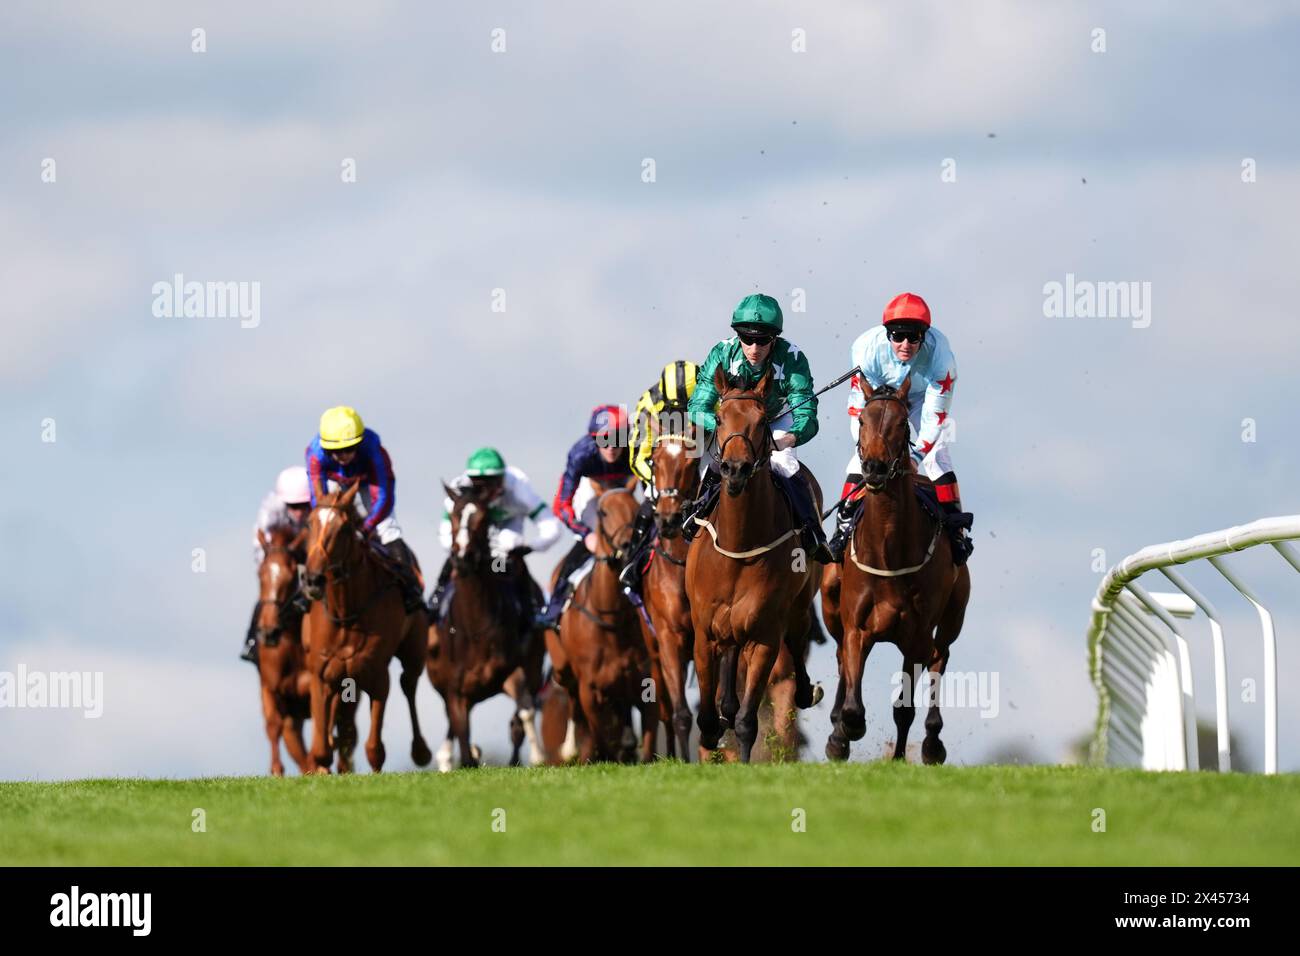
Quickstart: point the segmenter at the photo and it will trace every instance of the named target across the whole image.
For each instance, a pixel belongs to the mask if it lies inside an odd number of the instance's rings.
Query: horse
[[[420,731],[414,699],[426,653],[426,612],[421,608],[407,615],[396,578],[366,543],[354,502],[360,484],[353,482],[344,490],[321,496],[308,521],[304,592],[313,602],[309,617],[310,639],[311,715],[313,723],[312,755],[317,773],[328,773],[336,743],[339,751],[338,772],[350,772],[356,740],[355,714],[361,690],[370,696],[370,734],[365,746],[368,763],[375,772],[381,771],[386,754],[381,735],[390,682],[389,664],[395,655],[401,663],[400,686],[406,698],[412,726],[411,758],[419,766],[426,766],[433,757]]]
[[[659,667],[656,679],[661,722],[666,724],[669,756],[679,751],[683,760],[689,761],[689,741],[692,717],[686,694],[687,670],[694,653],[694,631],[686,589],[686,566],[689,547],[682,536],[683,518],[697,495],[700,475],[695,427],[688,423],[684,429],[656,434],[651,459],[657,537],[649,567],[643,578],[643,595],[651,626],[644,627],[654,648]]]
[[[437,755],[441,772],[453,769],[453,747],[459,745],[460,766],[477,767],[482,753],[470,740],[470,712],[474,705],[508,691],[517,703],[521,734],[532,743],[533,764],[542,762],[536,727],[533,695],[541,684],[541,640],[532,632],[532,605],[519,600],[515,575],[523,575],[530,591],[539,591],[519,558],[498,558],[492,554],[489,537],[491,526],[489,500],[471,489],[460,493],[443,483],[452,505],[452,577],[446,614],[429,625],[427,672],[431,683],[444,700],[448,721],[447,736]],[[520,741],[516,741],[513,763],[517,763]]]
[[[631,728],[631,710],[641,711],[641,759],[647,762],[653,759],[658,716],[654,695],[644,693],[650,685],[649,656],[636,609],[623,593],[617,576],[624,565],[638,504],[632,491],[622,487],[603,492],[597,500],[597,548],[594,569],[577,587],[555,630],[545,632],[554,676],[576,705],[572,708],[580,761],[605,760],[635,761],[635,742],[630,748],[625,745],[625,733]]]
[[[271,774],[278,777],[285,775],[279,746],[282,738],[291,758],[303,774],[314,768],[303,741],[302,726],[310,711],[310,679],[307,672],[302,637],[303,615],[290,605],[298,590],[297,567],[305,534],[282,524],[272,527],[268,533],[259,529],[256,536],[265,554],[259,568],[259,598],[255,634],[259,645],[258,658],[262,710],[271,753]]]
[[[686,572],[687,592],[695,635],[694,657],[700,692],[698,720],[702,760],[711,756],[726,728],[734,729],[741,762],[749,762],[758,731],[758,711],[783,642],[790,652],[796,680],[795,705],[804,710],[817,702],[804,662],[815,623],[812,605],[821,582],[822,568],[799,547],[797,518],[782,499],[770,470],[775,443],[766,408],[772,381],[771,369],[749,390],[732,387],[722,367],[717,369],[713,381],[719,395],[715,440],[723,489],[711,522],[696,519],[710,534],[697,534],[688,552]],[[820,509],[821,490],[810,470],[800,466]],[[737,698],[738,661],[744,655],[744,698]]]
[[[859,416],[858,452],[867,493],[863,498],[862,511],[847,549],[842,571],[824,580],[822,594],[824,616],[836,642],[840,677],[825,754],[832,760],[847,760],[851,741],[862,739],[866,728],[861,686],[867,655],[878,642],[897,645],[903,656],[905,677],[894,705],[896,736],[893,758],[904,759],[908,733],[915,716],[914,695],[922,668],[931,671],[930,701],[921,756],[925,764],[943,764],[947,751],[939,737],[943,724],[938,702],[940,682],[949,660],[950,647],[961,631],[970,594],[969,568],[953,564],[950,542],[941,522],[930,516],[917,500],[915,486],[930,480],[914,473],[911,463],[907,396],[911,385],[910,375],[899,389],[865,387],[866,403]]]

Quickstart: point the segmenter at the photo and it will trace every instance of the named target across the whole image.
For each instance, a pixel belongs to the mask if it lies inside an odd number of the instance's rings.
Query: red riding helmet
[[[626,415],[622,406],[606,405],[600,406],[593,410],[589,423],[588,432],[592,437],[599,437],[611,434],[622,434],[626,429]]]
[[[905,292],[894,297],[885,308],[883,315],[883,324],[903,321],[914,322],[922,324],[927,328],[931,326],[931,317],[929,308],[923,298],[916,294]]]

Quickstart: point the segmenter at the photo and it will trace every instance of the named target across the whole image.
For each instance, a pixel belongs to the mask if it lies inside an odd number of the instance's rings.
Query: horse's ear
[[[360,487],[360,481],[353,481],[341,495],[339,495],[335,503],[337,506],[345,509],[351,506]]]
[[[720,363],[715,369],[713,382],[716,392],[720,395],[724,394],[729,388],[729,384],[726,372]]]
[[[897,394],[900,399],[906,399],[910,389],[911,381],[911,375],[909,374],[905,379]]]
[[[760,379],[754,388],[754,392],[761,398],[766,399],[771,388],[773,377],[773,373],[770,364],[767,370]]]
[[[441,482],[447,497],[454,503],[458,500],[459,496],[457,492],[444,480]]]
[[[869,398],[875,391],[865,376],[859,370],[856,380],[865,398]]]

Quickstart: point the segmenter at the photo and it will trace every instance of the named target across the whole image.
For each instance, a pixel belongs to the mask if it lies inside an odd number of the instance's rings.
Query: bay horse
[[[254,634],[258,643],[258,662],[262,711],[271,753],[271,775],[284,776],[280,744],[282,738],[290,756],[301,772],[309,772],[313,766],[306,749],[302,734],[303,721],[310,715],[310,678],[307,672],[302,636],[303,616],[291,603],[298,592],[298,565],[306,532],[279,524],[266,532],[258,529],[257,536],[264,555],[259,568],[259,602]]]
[[[604,491],[597,500],[595,567],[579,584],[559,622],[558,632],[549,629],[545,634],[554,676],[575,704],[572,715],[576,728],[580,761],[605,760],[635,761],[635,747],[630,752],[624,745],[625,732],[630,728],[633,709],[641,714],[641,759],[652,761],[659,714],[653,695],[646,692],[651,685],[649,657],[638,613],[622,591],[618,575],[624,565],[638,505],[635,495],[625,487]]]
[[[734,729],[741,762],[749,762],[758,731],[758,711],[783,643],[790,652],[796,680],[795,705],[803,710],[817,703],[804,661],[816,621],[812,605],[821,582],[822,567],[800,547],[798,520],[778,489],[770,467],[775,444],[767,412],[767,399],[773,382],[770,368],[750,391],[732,386],[721,366],[715,371],[714,384],[719,396],[715,437],[722,490],[710,521],[696,519],[709,534],[697,534],[687,555],[686,582],[695,636],[694,658],[700,693],[698,721],[702,754],[716,750],[725,728]],[[810,470],[800,466],[820,510],[821,490]],[[739,661],[744,656],[744,696],[737,697]]]
[[[490,543],[490,500],[471,489],[459,492],[443,483],[451,503],[452,549],[452,575],[447,610],[441,620],[429,624],[427,672],[431,683],[444,700],[448,721],[447,737],[438,752],[438,767],[445,772],[454,768],[453,746],[459,746],[460,767],[478,767],[482,753],[470,740],[470,711],[475,705],[505,691],[517,701],[517,718],[532,747],[533,764],[543,762],[537,736],[533,695],[541,687],[542,639],[533,633],[532,607],[517,600],[518,588],[514,575],[523,574],[531,591],[539,591],[524,567],[514,567],[514,561],[523,559],[494,557]]]
[[[921,757],[926,764],[944,763],[947,752],[939,737],[943,724],[939,704],[939,687],[953,644],[961,630],[970,594],[969,568],[953,564],[950,542],[941,522],[930,516],[917,499],[916,485],[930,480],[915,473],[911,461],[907,397],[911,384],[910,375],[899,389],[865,387],[866,403],[859,416],[858,456],[862,464],[865,489],[861,514],[846,550],[842,571],[823,582],[823,614],[836,641],[840,676],[826,753],[831,760],[847,760],[851,742],[865,736],[865,713],[861,690],[866,658],[878,642],[894,643],[903,655],[905,680],[894,706],[896,733],[894,759],[904,759],[908,733],[915,716],[915,684],[923,668],[931,673],[930,698]]]
[[[423,607],[407,615],[396,577],[366,543],[354,502],[360,484],[353,482],[344,490],[323,495],[308,518],[304,592],[313,602],[309,616],[310,644],[308,667],[311,682],[312,752],[316,773],[327,773],[337,743],[339,772],[350,772],[356,740],[355,714],[362,690],[370,697],[370,731],[365,750],[372,771],[381,771],[386,754],[382,739],[383,720],[390,686],[389,663],[396,655],[401,665],[400,686],[407,700],[413,735],[410,755],[417,766],[427,766],[432,756],[419,727],[414,699],[426,653],[427,616]]]
[[[667,724],[669,756],[677,752],[689,763],[689,741],[692,717],[686,694],[687,672],[694,653],[694,630],[686,589],[686,569],[689,546],[682,535],[684,514],[693,506],[699,488],[700,472],[695,425],[687,423],[686,427],[657,433],[651,457],[656,536],[649,567],[643,578],[643,598],[652,626],[645,628],[659,665],[656,677],[661,721]]]

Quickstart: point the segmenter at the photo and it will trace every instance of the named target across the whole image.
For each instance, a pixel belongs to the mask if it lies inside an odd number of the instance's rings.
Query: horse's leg
[[[736,716],[740,708],[740,701],[737,691],[737,671],[740,647],[738,643],[732,643],[722,653],[720,678],[722,690],[721,711],[723,728],[734,729]]]
[[[845,696],[846,683],[843,673],[843,669],[841,649],[837,646],[836,656],[839,675],[835,700],[831,712],[830,719],[832,730],[826,745],[825,752],[828,759],[833,760],[846,760],[850,752],[850,741],[841,728],[840,723]]]
[[[904,679],[898,695],[893,701],[894,717],[896,728],[896,738],[893,760],[905,760],[907,738],[915,716],[915,685],[924,666],[921,660],[904,655]]]
[[[264,684],[261,688],[262,706],[264,717],[265,730],[270,744],[271,754],[271,774],[278,777],[285,775],[280,753],[281,719],[274,695],[269,687]]]
[[[859,740],[866,735],[865,708],[862,697],[862,682],[866,660],[873,646],[873,641],[862,628],[853,627],[847,629],[841,649],[841,680],[843,684],[843,697],[837,729],[838,735],[849,741]]]
[[[337,749],[336,770],[340,773],[350,773],[354,771],[354,753],[357,740],[355,717],[359,704],[359,700],[345,701],[341,694],[335,696],[335,720]]]
[[[583,691],[580,686],[578,697],[571,697],[572,725],[575,739],[577,743],[577,759],[579,763],[588,764],[595,761],[597,754],[596,730],[588,719],[585,702],[581,699]]]
[[[409,627],[409,632],[398,649],[398,655],[401,666],[399,685],[408,705],[408,711],[412,729],[411,758],[418,767],[428,766],[433,756],[421,732],[416,707],[416,696],[421,674],[424,669],[427,656],[426,629],[418,626]],[[418,620],[422,617],[417,614],[414,618]]]
[[[469,718],[470,704],[467,698],[462,695],[456,695],[452,701],[451,707],[453,723],[455,727],[455,735],[459,746],[461,767],[475,768],[479,766],[479,761],[470,738],[470,723]]]
[[[951,643],[956,640],[963,626],[965,611],[970,591],[970,580],[968,571],[964,566],[959,572],[952,592],[941,616],[936,631],[934,654],[930,664],[931,680],[931,701],[925,722],[926,734],[922,747],[923,762],[927,764],[943,764],[946,760],[946,750],[939,737],[943,724],[939,706],[941,682],[949,660]]]
[[[282,733],[286,748],[297,766],[302,773],[308,773],[311,766],[311,760],[307,753],[302,735],[302,718],[294,714],[282,716]]]
[[[650,742],[651,749],[649,759],[653,759],[655,741],[660,723],[664,726],[665,748],[666,757],[675,757],[675,744],[672,725],[673,714],[670,694],[668,690],[663,664],[656,647],[656,653],[651,663],[651,678],[656,698],[651,702],[653,714]]]
[[[940,739],[943,722],[940,710],[940,697],[941,681],[949,659],[949,650],[936,647],[929,669],[930,673],[929,703],[925,724],[926,735],[922,744],[922,760],[924,764],[943,764],[946,760],[946,749]]]
[[[710,759],[710,753],[717,750],[722,732],[716,701],[716,682],[714,646],[710,635],[698,631],[694,657],[700,696],[697,722],[700,732],[699,744],[701,752],[701,761]]]
[[[806,614],[797,619],[792,629],[787,631],[784,637],[784,641],[793,661],[795,685],[795,705],[800,709],[809,709],[819,701],[814,696],[814,691],[806,665],[806,660],[813,623],[812,618],[813,611],[810,605]]]
[[[691,716],[686,699],[686,677],[687,659],[683,640],[679,632],[666,626],[661,632],[661,651],[660,658],[664,682],[671,714],[671,724],[666,728],[669,756],[679,752],[682,760],[689,763],[689,740]]]
[[[377,669],[374,682],[368,691],[370,698],[370,727],[365,749],[368,762],[375,773],[380,772],[385,761],[386,752],[382,739],[382,730],[386,704],[390,688],[390,677],[387,667]]]
[[[316,773],[329,774],[333,755],[330,735],[332,730],[333,702],[324,681],[319,673],[312,672],[310,679],[311,716],[312,724],[312,743],[311,759]]]
[[[776,657],[779,644],[779,638],[769,643],[751,640],[746,646],[746,677],[744,694],[735,723],[735,733],[741,763],[749,763],[753,746],[757,738],[759,721],[758,711],[766,691]]]
[[[437,764],[439,771],[444,773],[449,772],[455,768],[454,755],[455,726],[452,714],[452,708],[449,696],[444,695],[444,706],[448,727],[444,742],[440,747],[437,753]]]

